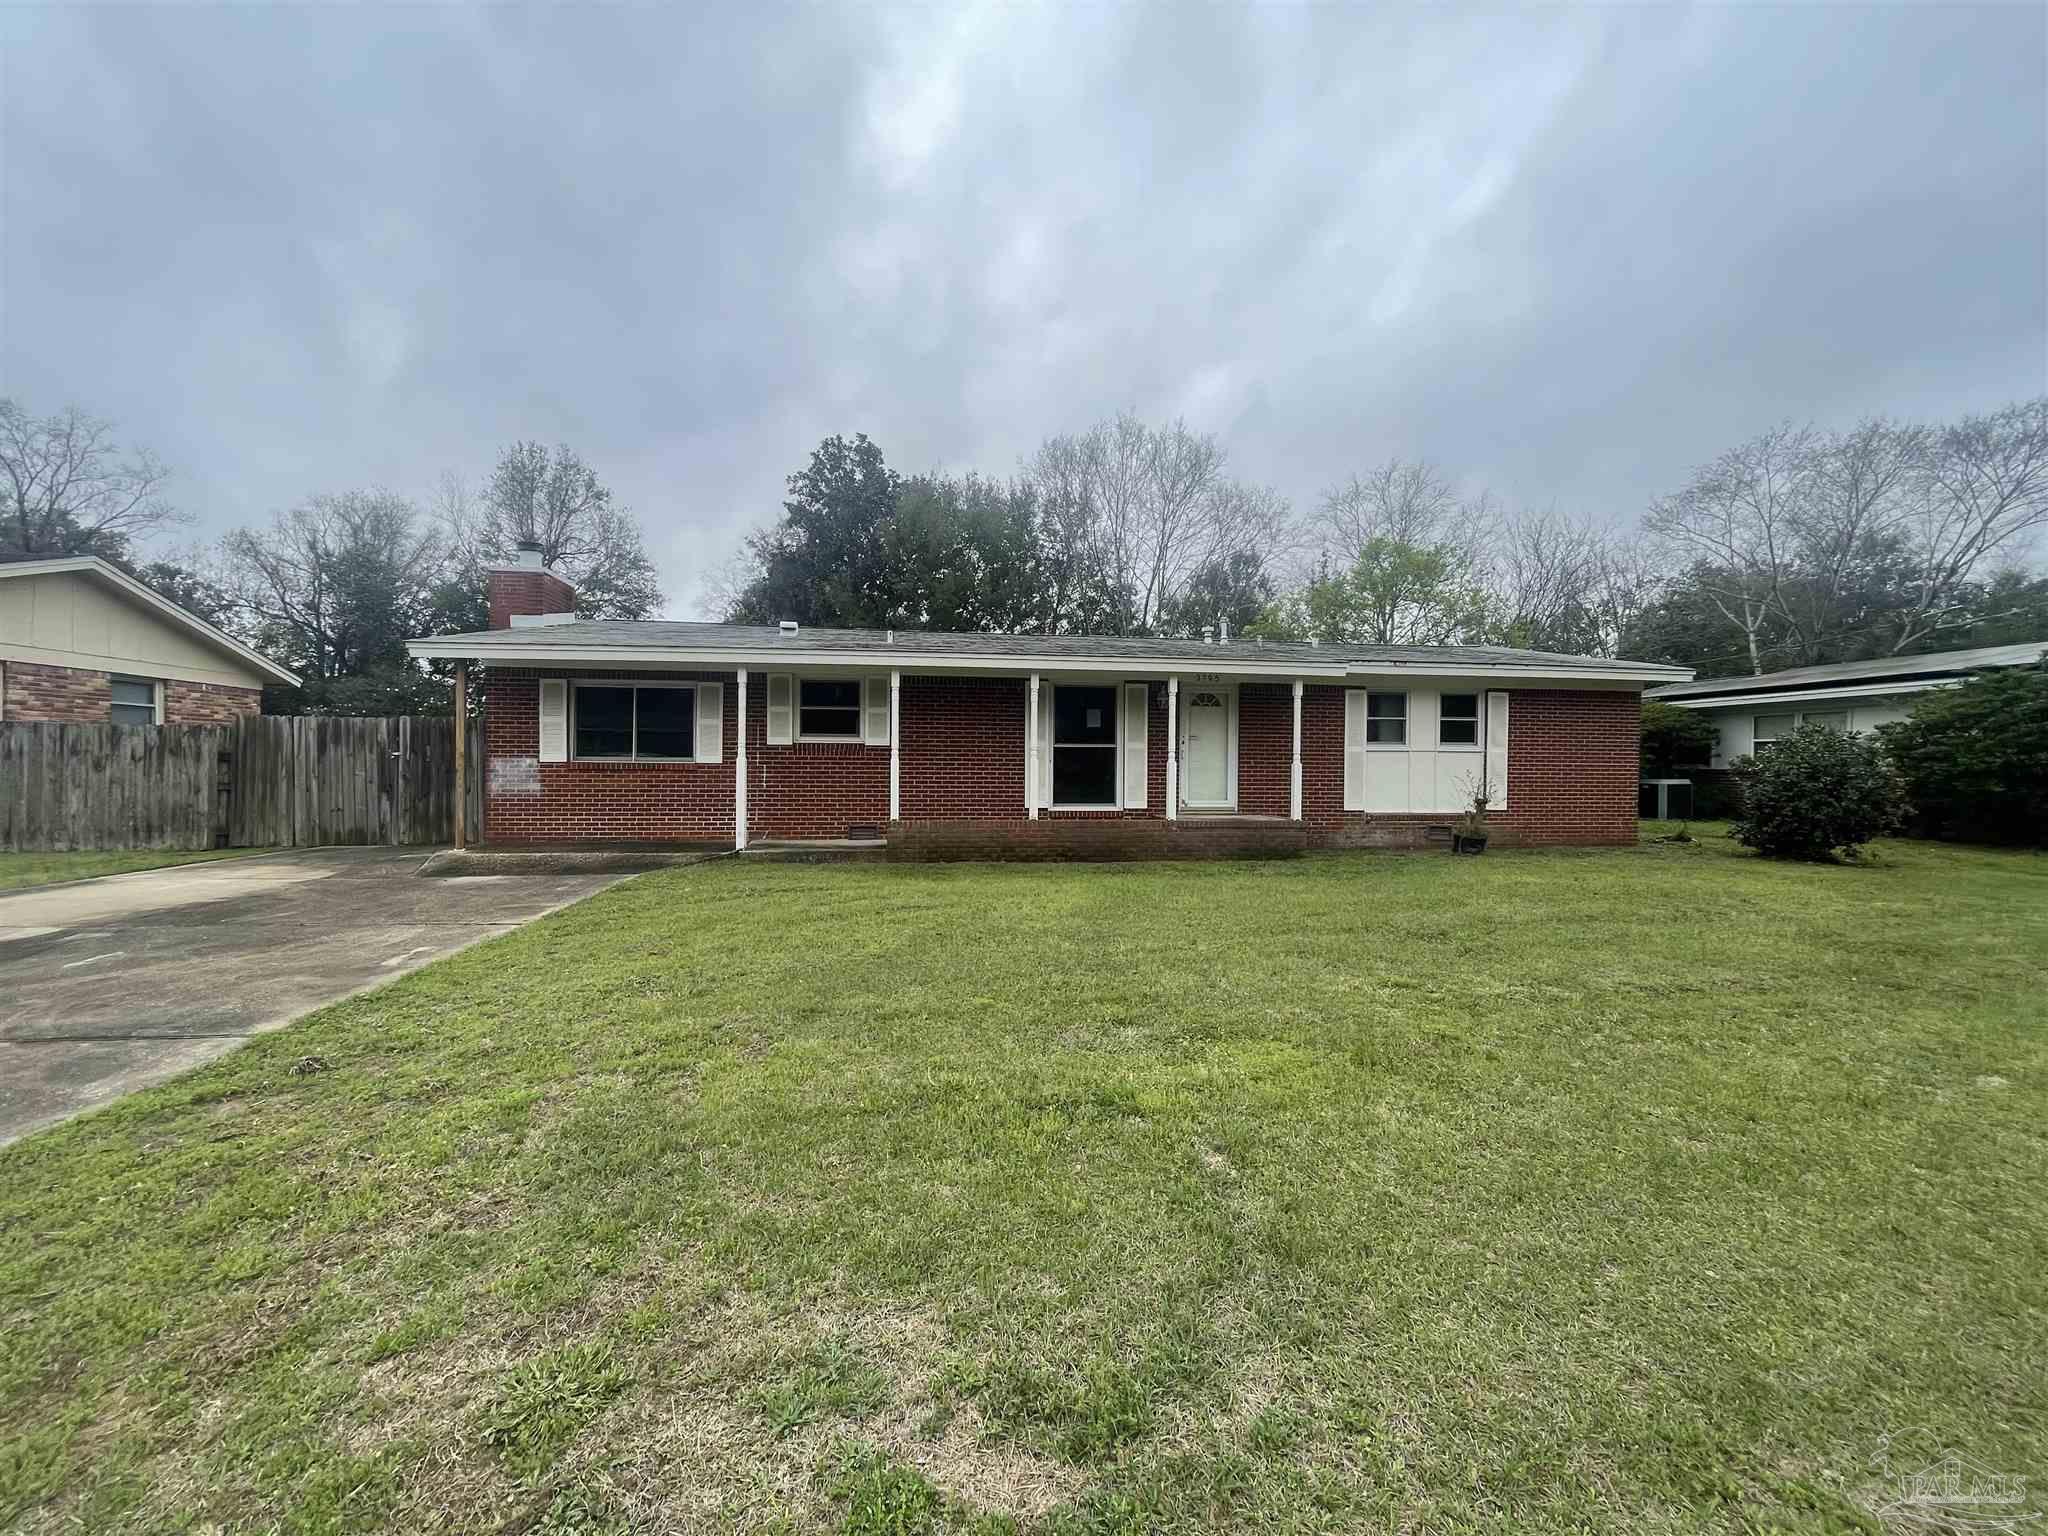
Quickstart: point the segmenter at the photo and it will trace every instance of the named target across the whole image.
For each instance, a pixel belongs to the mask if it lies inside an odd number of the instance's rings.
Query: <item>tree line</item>
[[[1236,474],[1216,436],[1126,415],[1044,442],[1005,479],[974,472],[899,474],[867,435],[827,437],[789,479],[780,517],[754,532],[713,593],[727,621],[853,627],[1197,638],[1206,633],[1366,644],[1485,644],[1680,663],[1708,676],[2048,637],[2048,581],[2023,563],[2048,515],[2048,398],[1934,426],[1872,418],[1844,431],[1780,425],[1696,468],[1631,527],[1553,508],[1510,509],[1431,464],[1397,459],[1344,476],[1299,513],[1277,491]],[[274,710],[368,714],[445,710],[443,682],[404,654],[407,638],[487,627],[484,569],[530,538],[576,589],[583,617],[635,619],[656,615],[664,602],[640,523],[573,449],[519,441],[477,482],[450,474],[427,502],[375,487],[318,494],[201,550],[144,553],[185,521],[164,495],[169,471],[150,453],[123,448],[110,424],[74,409],[44,418],[0,399],[0,560],[98,553],[301,675],[303,688],[273,693]]]
[[[1195,637],[1207,632],[1378,645],[1482,644],[1681,663],[1709,676],[2048,637],[2048,581],[2022,564],[2048,514],[2048,398],[1934,427],[1872,418],[1842,433],[1783,425],[1702,465],[1631,528],[1552,508],[1509,510],[1428,463],[1394,460],[1344,478],[1300,516],[1275,491],[1235,477],[1216,437],[1123,415],[1077,435],[1051,437],[1005,481],[972,473],[899,475],[867,436],[826,438],[789,482],[782,518],[755,533],[718,594],[726,619],[854,627]]]
[[[259,525],[232,530],[211,547],[146,558],[139,548],[190,521],[163,494],[169,471],[151,454],[121,448],[109,423],[74,409],[39,419],[14,401],[0,401],[0,560],[97,554],[302,677],[300,688],[266,688],[266,708],[272,712],[368,715],[447,712],[451,700],[444,680],[406,655],[407,639],[488,628],[485,567],[510,560],[521,540],[538,540],[545,560],[577,588],[579,613],[588,618],[646,618],[660,610],[663,595],[638,522],[572,449],[522,441],[507,447],[480,486],[449,474],[430,503],[374,487],[316,494]]]

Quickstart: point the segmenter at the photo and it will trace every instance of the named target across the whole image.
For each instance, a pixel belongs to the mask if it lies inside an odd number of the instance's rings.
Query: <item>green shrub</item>
[[[1781,738],[1765,753],[1739,761],[1736,768],[1744,809],[1731,828],[1738,841],[1772,857],[1822,859],[1841,851],[1853,854],[1864,843],[1902,828],[1908,813],[1902,782],[1878,741],[1813,723]]]
[[[1683,769],[1710,764],[1718,739],[1718,730],[1704,714],[1652,699],[1643,701],[1641,721],[1641,757],[1643,777],[1666,778],[1683,776]]]
[[[1972,841],[2048,845],[2048,668],[2039,666],[1982,673],[1960,687],[1919,694],[1907,720],[1879,727],[1880,737],[1899,771],[1915,807],[1916,829],[1935,837]]]

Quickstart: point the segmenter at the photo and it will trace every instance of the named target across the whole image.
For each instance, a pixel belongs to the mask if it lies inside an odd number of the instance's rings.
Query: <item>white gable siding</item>
[[[239,687],[261,688],[269,679],[233,656],[82,574],[67,571],[12,577],[0,583],[0,659]]]

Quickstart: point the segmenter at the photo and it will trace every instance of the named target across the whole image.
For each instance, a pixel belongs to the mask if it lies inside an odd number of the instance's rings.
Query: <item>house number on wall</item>
[[[1222,681],[1222,675],[1213,673],[1196,673],[1187,675],[1183,680],[1192,685],[1217,684]]]

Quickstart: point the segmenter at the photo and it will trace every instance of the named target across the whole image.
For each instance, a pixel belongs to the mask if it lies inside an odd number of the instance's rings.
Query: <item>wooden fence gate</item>
[[[0,851],[354,844],[408,845],[446,843],[453,835],[454,721],[445,717],[251,717],[231,726],[129,726],[108,724],[0,723]],[[481,828],[483,741],[481,728],[468,731],[467,824],[474,836]]]

